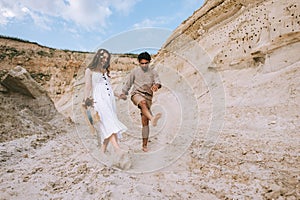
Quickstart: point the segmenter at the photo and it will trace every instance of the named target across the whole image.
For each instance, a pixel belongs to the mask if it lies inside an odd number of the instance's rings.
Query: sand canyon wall
[[[0,69],[1,71],[0,76],[2,77],[11,69],[17,66],[24,67],[38,83],[40,83],[48,92],[51,98],[55,101],[59,100],[63,94],[72,90],[72,86],[79,75],[83,73],[84,69],[90,61],[91,57],[93,56],[93,52],[82,52],[76,51],[55,49],[39,45],[39,44],[15,38],[1,36],[0,39]],[[136,55],[132,54],[128,54],[126,55],[113,55],[112,59],[111,68],[112,70],[121,71],[126,71],[133,68],[136,63]]]
[[[266,191],[262,196],[267,199],[278,198],[289,193],[284,191],[293,191],[292,199],[299,194],[299,176],[295,174],[300,171],[296,164],[299,160],[299,144],[300,76],[300,22],[299,1],[253,0],[249,1],[239,0],[210,0],[177,28],[166,42],[157,55],[156,64],[166,86],[180,97],[186,91],[185,99],[178,104],[186,115],[193,114],[197,109],[198,117],[198,127],[195,131],[191,154],[194,159],[191,163],[192,168],[204,170],[205,166],[200,160],[213,164],[216,168],[205,171],[213,174],[211,178],[216,180],[225,175],[227,170],[235,171],[240,175],[251,178],[247,180],[240,177],[230,183],[249,183],[255,180],[258,174],[265,180],[271,180],[268,184],[261,182]],[[279,158],[284,158],[290,162],[277,162]],[[187,98],[193,99],[194,104],[188,103]],[[182,124],[188,124],[184,116],[182,120]],[[263,175],[264,170],[268,171],[269,175]],[[271,187],[274,182],[278,190]],[[257,168],[253,172],[247,171],[252,168]],[[261,161],[265,167],[258,166]],[[173,78],[178,81],[168,81]],[[213,182],[210,178],[207,182]]]

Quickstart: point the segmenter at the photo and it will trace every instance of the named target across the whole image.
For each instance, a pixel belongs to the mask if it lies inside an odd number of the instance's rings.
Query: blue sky
[[[0,0],[0,34],[6,36],[15,37],[33,42],[36,42],[42,45],[54,48],[84,51],[94,51],[101,46],[107,48],[114,53],[128,53],[144,49],[158,49],[172,32],[177,27],[203,5],[204,0]]]

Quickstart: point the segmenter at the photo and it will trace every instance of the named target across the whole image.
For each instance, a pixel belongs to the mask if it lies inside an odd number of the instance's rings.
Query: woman
[[[85,72],[85,91],[84,98],[85,106],[92,106],[100,119],[100,123],[101,139],[101,150],[104,154],[110,141],[116,152],[116,153],[120,153],[120,147],[118,143],[118,139],[122,137],[122,133],[126,131],[127,127],[122,123],[118,119],[116,112],[116,107],[115,98],[110,82],[109,69],[110,65],[110,61],[111,55],[107,50],[103,49],[99,49],[93,58],[92,62],[88,66]]]

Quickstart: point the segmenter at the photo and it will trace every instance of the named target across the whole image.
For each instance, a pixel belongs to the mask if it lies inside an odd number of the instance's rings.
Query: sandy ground
[[[207,135],[211,122],[211,106],[209,93],[196,98],[187,89],[188,85],[181,84],[176,89],[164,87],[154,97],[153,112],[162,112],[163,116],[156,127],[152,127],[148,153],[141,152],[141,129],[138,110],[128,101],[117,100],[118,112],[121,120],[128,128],[120,142],[122,149],[128,153],[123,161],[114,156],[111,147],[106,155],[100,155],[97,137],[91,133],[83,118],[80,108],[82,97],[82,81],[78,80],[71,95],[67,95],[56,104],[61,112],[71,117],[74,125],[66,125],[53,139],[42,141],[33,149],[32,141],[37,142],[35,135],[1,143],[0,199],[137,199],[294,199],[300,199],[300,178],[299,119],[299,65],[294,65],[275,73],[257,75],[254,69],[239,70],[222,73],[226,98],[226,114],[224,118],[222,131],[211,137]],[[113,85],[117,92],[124,74],[113,73]],[[278,87],[286,80],[291,81],[289,87],[279,91]],[[268,93],[272,93],[275,100],[270,100]],[[124,165],[126,169],[120,169],[120,163]],[[59,126],[63,126],[64,122],[57,122]],[[279,104],[281,98],[283,103]]]

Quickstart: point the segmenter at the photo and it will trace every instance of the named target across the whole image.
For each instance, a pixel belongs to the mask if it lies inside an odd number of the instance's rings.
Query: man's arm
[[[134,76],[135,78],[134,71],[131,71],[131,72],[127,78],[127,79],[122,89],[122,93],[118,96],[120,99],[126,100],[127,98],[128,93],[134,81]]]
[[[159,89],[161,88],[161,82],[158,74],[157,71],[153,70],[154,79],[154,83],[151,89],[154,93],[155,92]]]

